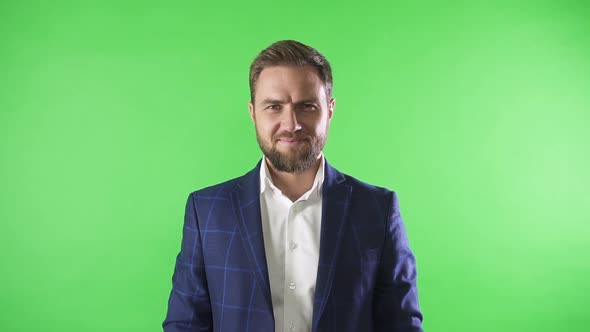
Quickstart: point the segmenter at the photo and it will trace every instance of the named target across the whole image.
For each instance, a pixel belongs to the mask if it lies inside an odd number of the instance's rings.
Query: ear
[[[255,122],[254,106],[252,102],[253,101],[249,101],[248,103],[249,113],[252,121]]]
[[[328,120],[331,121],[335,107],[335,102],[336,102],[334,98],[331,98],[331,99],[328,105]]]

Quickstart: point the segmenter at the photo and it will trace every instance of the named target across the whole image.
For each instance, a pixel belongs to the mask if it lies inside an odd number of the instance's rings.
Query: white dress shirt
[[[311,189],[304,193],[300,198],[293,202],[274,185],[266,163],[266,158],[263,158],[260,169],[260,197],[261,217],[265,250],[269,277],[276,332],[290,332],[294,331],[307,332],[311,331],[314,298],[319,256],[319,252],[322,206],[322,197],[321,190],[324,179],[324,156],[320,154],[321,162]]]

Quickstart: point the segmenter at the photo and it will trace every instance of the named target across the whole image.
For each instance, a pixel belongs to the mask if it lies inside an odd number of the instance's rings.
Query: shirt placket
[[[292,314],[295,309],[295,301],[293,294],[296,289],[296,284],[292,277],[293,276],[291,263],[293,259],[288,248],[288,243],[290,242],[293,232],[292,228],[293,224],[294,210],[293,211],[294,203],[289,208],[287,213],[285,241],[283,244],[285,247],[285,264],[284,293],[284,312],[283,331],[285,332],[294,330],[295,328]]]
[[[297,280],[297,268],[298,260],[296,256],[298,254],[297,250],[298,246],[297,229],[299,226],[297,222],[298,212],[302,202],[297,201],[290,206],[287,217],[285,244],[285,272],[284,297],[285,301],[284,320],[284,332],[291,332],[299,330],[298,312],[303,308],[299,307],[297,299],[300,292],[299,284],[302,280]]]

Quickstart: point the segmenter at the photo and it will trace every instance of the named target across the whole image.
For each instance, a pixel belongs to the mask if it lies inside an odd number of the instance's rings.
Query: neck
[[[313,166],[302,172],[294,173],[283,172],[275,169],[273,165],[264,158],[274,185],[282,191],[284,195],[288,197],[291,201],[295,201],[299,198],[313,186],[313,183],[319,167],[321,163],[321,158],[317,159]]]

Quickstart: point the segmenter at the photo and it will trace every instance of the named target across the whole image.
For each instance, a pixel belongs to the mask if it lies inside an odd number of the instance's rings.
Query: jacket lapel
[[[260,176],[260,161],[254,169],[242,177],[241,181],[239,181],[234,192],[232,192],[232,203],[242,241],[252,268],[255,272],[258,287],[262,290],[268,310],[272,313],[273,311],[265,252],[261,220],[260,203],[260,184],[259,180]]]
[[[324,184],[322,190],[322,212],[319,259],[313,310],[313,319],[312,330],[316,331],[327,301],[335,275],[336,263],[345,227],[350,200],[352,191],[352,187],[344,184],[344,176],[339,172],[333,168],[326,161],[325,166],[325,175]]]

